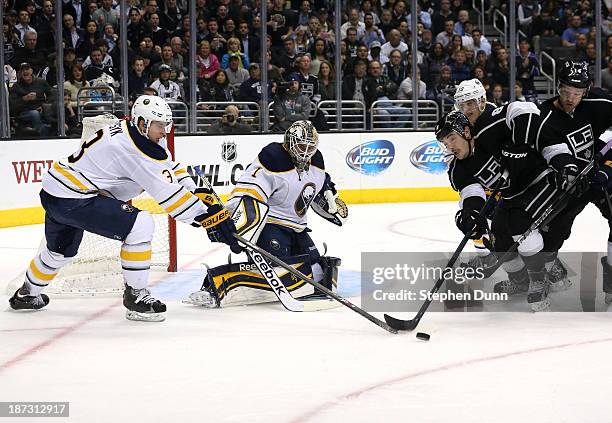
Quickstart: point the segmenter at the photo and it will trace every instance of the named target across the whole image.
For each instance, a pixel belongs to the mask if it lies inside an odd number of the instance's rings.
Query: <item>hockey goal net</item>
[[[120,255],[121,242],[86,232],[85,233],[77,255],[70,264],[61,269],[57,276],[50,283],[45,292],[60,294],[90,295],[119,292],[123,291],[123,279],[121,270]],[[152,251],[151,270],[156,271],[165,271],[172,272],[176,271],[176,230],[175,221],[169,217],[163,208],[158,205],[152,197],[144,193],[132,200],[131,204],[139,209],[149,211],[155,220],[155,231],[152,243]],[[99,129],[119,121],[116,117],[110,114],[87,117],[83,120],[83,127],[82,140],[87,140]],[[167,137],[169,151],[174,158],[173,133]]]

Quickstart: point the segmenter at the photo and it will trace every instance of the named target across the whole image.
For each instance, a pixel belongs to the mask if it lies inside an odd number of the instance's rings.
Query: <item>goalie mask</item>
[[[286,130],[284,140],[284,148],[288,151],[297,170],[300,171],[307,169],[311,159],[316,152],[318,147],[318,134],[311,122],[303,120],[295,122]]]
[[[155,121],[164,123],[166,135],[171,131],[173,122],[172,117],[172,111],[166,101],[160,97],[149,95],[142,95],[137,98],[132,107],[131,114],[131,119],[135,126],[138,127],[138,123],[142,120],[144,121],[144,132],[140,133],[149,139],[148,133],[151,122]]]

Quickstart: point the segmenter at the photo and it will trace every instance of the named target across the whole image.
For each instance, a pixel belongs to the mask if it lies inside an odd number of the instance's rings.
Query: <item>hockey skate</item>
[[[165,316],[163,314],[166,310],[166,305],[160,301],[151,296],[150,292],[147,288],[139,289],[135,289],[126,284],[125,287],[123,297],[123,303],[127,310],[126,313],[127,320],[154,322],[160,322],[165,320]]]
[[[523,267],[522,269],[516,272],[508,272],[508,279],[502,281],[495,284],[493,289],[494,293],[505,293],[510,296],[527,292],[529,287],[529,276],[526,267]]]
[[[20,288],[19,288],[9,300],[10,307],[15,310],[37,310],[42,308],[46,306],[49,302],[49,297],[45,294],[42,293],[38,295],[34,296],[29,294],[28,288],[24,285]]]
[[[466,262],[461,263],[459,267],[465,268],[469,268],[475,270],[480,269],[485,278],[489,278],[495,271],[496,269],[495,267],[498,261],[496,255],[492,252],[488,253],[490,254],[484,256],[476,254],[473,258]]]
[[[560,258],[556,258],[553,262],[552,267],[547,272],[547,277],[550,283],[550,288],[552,292],[556,292],[563,291],[568,289],[572,286],[572,282],[568,278],[567,274],[567,270],[559,259]]]
[[[527,301],[533,311],[536,312],[550,311],[550,300],[548,296],[550,285],[545,271],[529,272],[529,287],[527,295]]]

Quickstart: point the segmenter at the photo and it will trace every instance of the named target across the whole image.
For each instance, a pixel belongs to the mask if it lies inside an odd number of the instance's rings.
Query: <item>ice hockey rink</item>
[[[228,249],[210,243],[203,231],[179,224],[179,274],[155,275],[153,292],[168,304],[167,320],[163,324],[126,321],[120,297],[51,299],[51,304],[41,312],[9,312],[5,285],[26,268],[41,240],[42,225],[0,229],[0,272],[2,276],[0,318],[0,401],[70,401],[70,417],[51,421],[90,422],[466,422],[612,422],[611,381],[612,313],[532,313],[528,311],[509,313],[427,313],[418,329],[432,334],[429,343],[416,339],[414,333],[391,335],[344,307],[311,313],[291,313],[274,304],[208,310],[182,304],[181,299],[200,286],[204,262],[214,266],[226,260]],[[330,254],[342,257],[339,292],[359,303],[360,253],[375,251],[454,251],[461,237],[453,222],[456,203],[407,203],[351,206],[349,222],[340,229],[313,215],[309,217],[316,244],[327,243]],[[571,251],[603,251],[607,237],[607,225],[591,205],[576,221],[572,237],[563,249]],[[19,418],[19,422],[47,420]]]

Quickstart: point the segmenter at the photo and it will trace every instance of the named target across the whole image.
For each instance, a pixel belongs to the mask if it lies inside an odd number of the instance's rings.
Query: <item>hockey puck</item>
[[[416,338],[425,341],[429,341],[430,339],[430,335],[426,333],[420,332],[419,331],[416,335]]]

